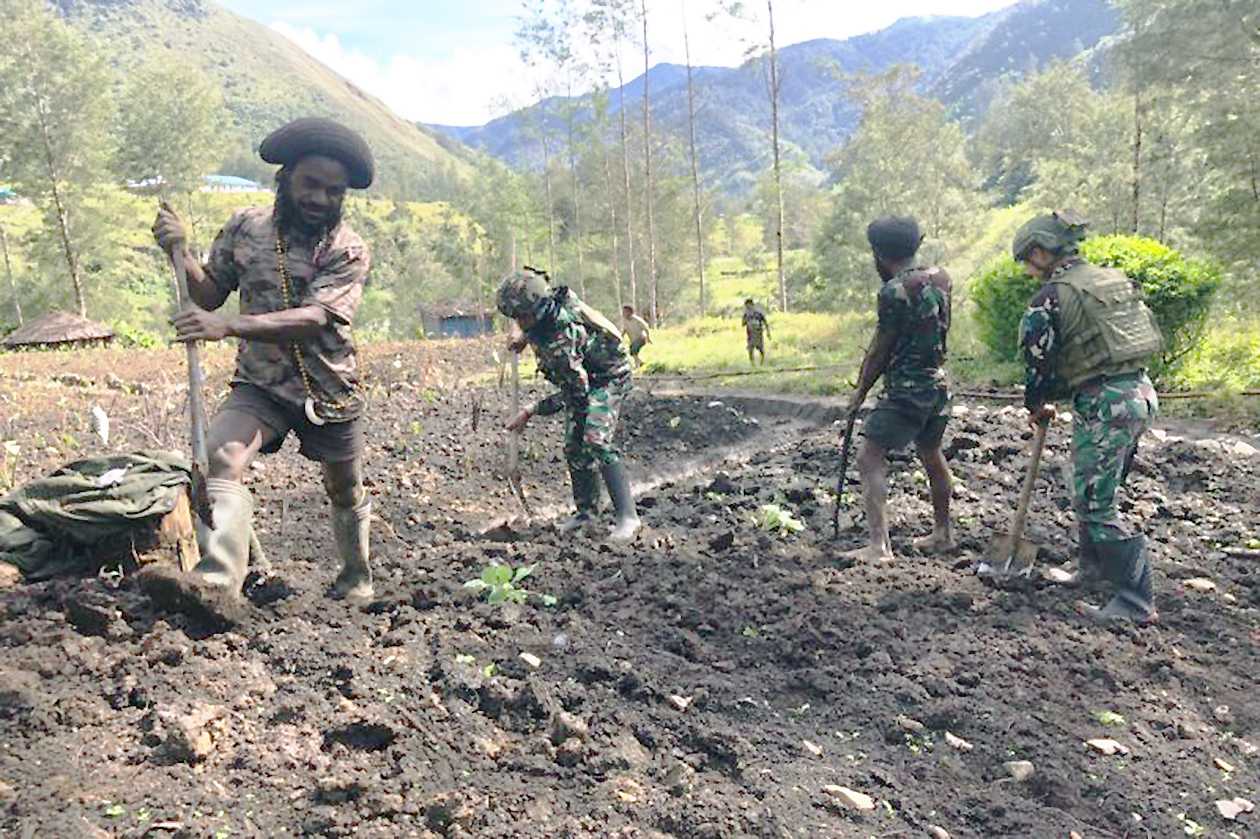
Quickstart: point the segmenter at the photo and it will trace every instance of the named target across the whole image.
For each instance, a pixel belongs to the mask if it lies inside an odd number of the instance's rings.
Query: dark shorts
[[[763,353],[764,353],[764,335],[748,335],[746,341],[747,350],[751,351],[755,349]]]
[[[631,355],[637,357],[639,353],[646,344],[646,339],[640,339],[638,340],[632,340],[630,344],[629,349]]]
[[[899,450],[914,442],[919,448],[932,449],[940,446],[948,420],[949,394],[946,388],[935,389],[886,391],[864,423],[866,437],[887,451]]]
[[[300,441],[299,453],[311,460],[323,463],[340,463],[361,457],[365,448],[364,421],[362,417],[347,421],[316,426],[308,420],[303,409],[275,399],[260,387],[244,383],[234,383],[229,395],[220,408],[220,412],[235,411],[254,417],[275,431],[275,437],[261,448],[263,454],[275,453],[280,449],[289,432],[295,433]]]

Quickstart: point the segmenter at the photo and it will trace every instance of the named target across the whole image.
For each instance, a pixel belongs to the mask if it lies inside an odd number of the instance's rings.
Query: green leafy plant
[[[1087,239],[1081,246],[1081,255],[1094,264],[1120,269],[1138,283],[1159,324],[1165,340],[1164,355],[1156,361],[1151,372],[1157,378],[1170,371],[1201,341],[1206,329],[1213,299],[1222,282],[1220,268],[1210,263],[1186,258],[1179,252],[1153,239],[1135,236],[1099,236]],[[1019,360],[1018,336],[1019,322],[1028,302],[1041,285],[1040,280],[1027,275],[1023,267],[1008,256],[991,263],[971,285],[971,297],[976,307],[976,326],[981,340],[995,358]]]
[[[479,577],[468,580],[464,584],[465,588],[486,592],[488,603],[499,604],[508,602],[522,604],[526,602],[530,593],[518,585],[534,571],[536,564],[513,568],[509,565],[491,564],[482,571]]]
[[[1102,710],[1093,712],[1094,719],[1102,725],[1109,727],[1122,727],[1128,724],[1125,719],[1121,714],[1107,710]]]
[[[806,530],[806,525],[794,517],[791,512],[775,504],[767,504],[761,506],[753,516],[753,523],[763,530],[776,533],[781,536]]]

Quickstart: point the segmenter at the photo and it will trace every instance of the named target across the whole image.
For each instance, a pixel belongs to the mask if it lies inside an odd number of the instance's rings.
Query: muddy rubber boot
[[[1097,622],[1128,621],[1143,624],[1157,622],[1158,616],[1153,604],[1153,589],[1150,565],[1146,555],[1145,537],[1138,536],[1115,542],[1094,543],[1093,551],[1099,562],[1103,575],[1115,586],[1115,593],[1104,607],[1082,605],[1082,613]]]
[[[152,566],[140,574],[140,586],[160,608],[192,615],[221,624],[230,625],[240,618],[242,606],[241,588],[247,572],[253,531],[252,523],[253,505],[252,495],[242,484],[224,479],[207,479],[206,488],[213,511],[215,526],[212,530],[198,520],[197,527],[201,559],[190,572],[167,566]]]
[[[354,507],[346,508],[334,506],[332,523],[336,543],[342,562],[342,567],[329,594],[336,599],[346,599],[354,601],[365,601],[371,599],[374,593],[370,563],[369,537],[370,533],[371,501],[366,499]]]
[[[559,533],[566,534],[576,532],[590,524],[598,506],[599,488],[595,471],[591,470],[580,470],[570,467],[570,474],[573,498],[576,512],[558,526]]]
[[[609,533],[608,540],[614,542],[631,542],[641,528],[641,521],[637,513],[628,475],[623,462],[619,461],[615,463],[602,465],[600,470],[614,507],[616,517],[615,522]]]
[[[1066,565],[1054,570],[1055,575],[1051,579],[1058,584],[1069,587],[1080,587],[1094,589],[1106,579],[1086,527],[1081,524],[1078,528],[1078,538],[1079,550],[1075,567],[1068,570]]]

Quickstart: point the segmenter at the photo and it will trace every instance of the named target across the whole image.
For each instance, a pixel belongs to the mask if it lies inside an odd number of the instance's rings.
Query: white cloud
[[[516,51],[508,43],[453,48],[443,56],[423,57],[397,54],[381,60],[359,50],[347,48],[336,34],[318,32],[310,27],[296,27],[284,22],[274,22],[272,28],[297,44],[322,63],[382,100],[398,114],[410,120],[457,125],[475,125],[483,123],[508,109],[503,103],[524,104],[529,99],[529,87]]]

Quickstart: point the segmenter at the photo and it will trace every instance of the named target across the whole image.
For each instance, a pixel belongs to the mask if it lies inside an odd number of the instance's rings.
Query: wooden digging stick
[[[206,419],[203,397],[204,379],[201,363],[199,342],[190,341],[185,343],[188,371],[189,393],[188,400],[193,454],[192,475],[192,498],[194,510],[208,527],[213,527],[213,515],[205,484],[205,471],[207,464]],[[169,255],[176,279],[179,298],[176,309],[196,306],[189,293],[186,267],[183,259],[173,248]]]

